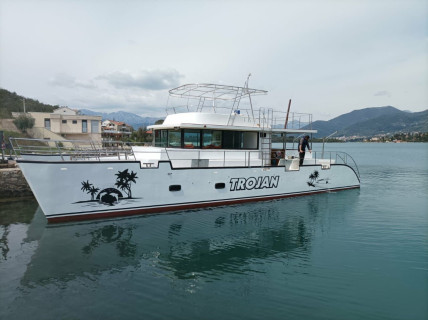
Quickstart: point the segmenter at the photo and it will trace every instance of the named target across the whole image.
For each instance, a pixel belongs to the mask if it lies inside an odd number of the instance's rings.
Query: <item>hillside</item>
[[[148,117],[142,117],[132,113],[122,111],[109,113],[97,112],[85,109],[81,109],[79,113],[86,115],[93,115],[102,116],[102,120],[112,120],[124,122],[132,127],[136,130],[141,127],[146,127],[155,123],[160,118]]]
[[[428,132],[428,110],[421,112],[411,113],[403,112],[399,114],[391,114],[378,117],[357,123],[342,130],[344,136],[368,136],[397,133],[402,132]]]
[[[325,137],[337,131],[336,136],[357,136],[366,137],[385,134],[392,134],[402,132],[428,132],[428,110],[413,113],[399,110],[390,106],[385,107],[367,108],[353,111],[335,118],[328,121],[316,121],[312,123],[312,128],[319,131],[314,137]]]
[[[54,106],[42,103],[37,100],[21,96],[13,92],[0,88],[0,119],[4,119],[11,118],[11,112],[23,112],[24,104],[24,98],[25,100],[25,107],[27,112],[35,111],[36,112],[53,112],[54,109],[58,108],[58,106]]]

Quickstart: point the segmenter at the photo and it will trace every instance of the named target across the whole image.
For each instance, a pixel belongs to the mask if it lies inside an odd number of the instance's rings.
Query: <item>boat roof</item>
[[[253,122],[251,117],[238,114],[228,115],[230,114],[209,113],[193,112],[188,112],[186,113],[180,113],[168,115],[163,124],[149,126],[146,128],[155,130],[164,129],[174,130],[183,129],[199,129],[222,130],[253,131],[270,131],[274,133],[316,133],[316,130],[291,128],[283,129],[280,125],[264,124],[259,121]]]
[[[213,84],[204,83],[200,84],[186,84],[170,90],[169,91],[170,96],[184,98],[192,98],[208,100],[222,100],[226,101],[233,100],[238,100],[246,96],[255,95],[262,95],[267,94],[267,90],[254,89],[246,87],[232,86],[227,85]]]
[[[185,100],[185,104],[167,108],[167,116],[163,124],[147,126],[151,129],[157,130],[162,129],[201,129],[224,130],[255,131],[270,131],[276,133],[317,133],[309,127],[303,128],[306,124],[312,123],[312,115],[301,113],[293,113],[289,121],[294,122],[285,129],[284,124],[286,120],[286,112],[275,111],[271,108],[260,108],[257,111],[253,110],[251,96],[258,95],[265,95],[269,92],[264,90],[248,88],[248,78],[244,87],[219,84],[202,83],[198,84],[186,84],[169,90],[170,97],[177,98],[182,101]],[[240,103],[242,99],[248,100],[250,109],[243,107]],[[211,112],[206,112],[207,107]]]

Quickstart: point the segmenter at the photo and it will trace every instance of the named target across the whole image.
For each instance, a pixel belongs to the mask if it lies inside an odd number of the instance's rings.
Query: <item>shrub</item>
[[[23,132],[26,132],[27,129],[33,128],[35,121],[36,120],[29,115],[23,114],[21,114],[13,121],[17,128]]]

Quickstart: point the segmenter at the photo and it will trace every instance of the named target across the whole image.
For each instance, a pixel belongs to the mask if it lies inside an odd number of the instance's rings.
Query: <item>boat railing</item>
[[[352,156],[345,152],[337,151],[325,151],[321,152],[317,151],[312,151],[311,156],[311,158],[307,159],[304,163],[308,163],[320,164],[323,169],[327,169],[333,164],[343,164],[348,166],[352,168],[360,180],[360,175],[358,167],[355,161]]]
[[[284,128],[287,117],[287,113],[285,112],[276,110],[272,108],[261,108],[254,112],[250,109],[242,108],[233,109],[221,106],[199,106],[179,105],[181,106],[171,107],[166,109],[167,114],[172,114],[192,112],[205,112],[220,114],[228,114],[241,117],[247,122],[256,124],[263,128],[279,129]],[[312,114],[295,112],[290,112],[289,114],[287,126],[288,129],[302,129],[304,128],[311,129],[312,119]]]
[[[85,160],[100,161],[105,159],[132,160],[136,160],[131,147],[128,143],[120,141],[112,141],[102,142],[87,140],[55,140],[45,139],[23,138],[11,138],[9,139],[14,153],[17,158],[33,160],[54,161],[81,161]]]
[[[215,167],[247,167],[260,166],[262,163],[261,152],[258,150],[206,150],[202,149],[186,150],[185,151],[178,149],[177,150],[165,149],[167,160],[170,161],[173,168],[189,168],[196,167],[200,168]]]

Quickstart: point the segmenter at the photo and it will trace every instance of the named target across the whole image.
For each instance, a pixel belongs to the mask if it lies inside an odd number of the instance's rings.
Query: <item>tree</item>
[[[29,115],[25,114],[21,114],[13,121],[17,128],[23,132],[26,132],[27,129],[33,128],[35,121],[36,120]]]
[[[146,127],[142,126],[144,127],[141,127],[137,130],[132,132],[132,133],[131,137],[130,137],[132,141],[142,142],[146,142],[148,139],[148,135],[146,131],[147,131]]]

